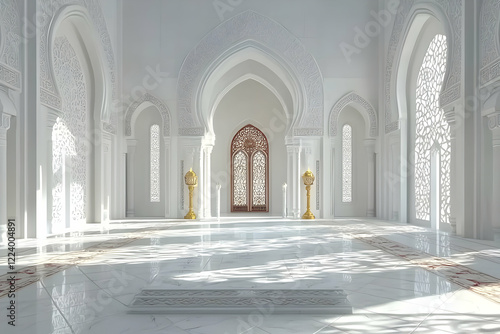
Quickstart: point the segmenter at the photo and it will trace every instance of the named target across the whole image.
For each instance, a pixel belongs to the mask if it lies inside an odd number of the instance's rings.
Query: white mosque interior
[[[500,0],[43,0],[0,0],[0,332],[47,334],[126,333],[213,334],[454,333],[500,333],[500,11]]]

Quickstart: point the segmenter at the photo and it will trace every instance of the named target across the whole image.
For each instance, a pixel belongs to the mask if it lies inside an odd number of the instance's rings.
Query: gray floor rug
[[[163,313],[184,314],[188,313],[197,314],[225,314],[232,313],[237,314],[257,312],[263,314],[352,314],[352,307],[344,291],[339,289],[333,290],[265,290],[243,289],[219,290],[176,290],[154,289],[143,289],[132,301],[129,308],[129,313]]]

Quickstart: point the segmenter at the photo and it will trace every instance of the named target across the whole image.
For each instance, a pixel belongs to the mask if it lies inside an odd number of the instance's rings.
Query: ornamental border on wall
[[[192,102],[196,93],[197,84],[203,73],[214,60],[230,48],[244,40],[253,40],[264,45],[269,45],[291,65],[298,75],[304,86],[307,104],[305,108],[308,115],[301,120],[300,127],[294,130],[294,135],[323,135],[323,113],[324,107],[323,82],[319,68],[315,60],[300,41],[282,26],[274,21],[262,15],[252,11],[246,11],[231,18],[223,23],[207,34],[187,56],[179,74],[178,87],[179,135],[203,135],[204,131],[196,122],[196,117],[192,108]]]
[[[87,10],[99,38],[98,42],[103,49],[110,82],[112,86],[112,97],[116,98],[117,94],[116,75],[116,69],[115,60],[110,38],[100,5],[98,0],[40,0],[39,5],[40,11],[37,13],[39,17],[39,21],[46,23],[40,30],[39,36],[40,70],[40,87],[41,103],[56,110],[61,110],[61,99],[55,87],[55,81],[51,70],[52,68],[48,50],[49,48],[48,39],[50,27],[53,21],[54,15],[65,6],[72,5],[78,5]],[[111,113],[111,118],[109,123],[104,125],[108,133],[116,133],[116,127],[117,121],[115,113]]]
[[[479,41],[480,85],[483,86],[500,79],[500,32],[499,28],[500,20],[500,0],[484,0],[480,13]]]
[[[461,52],[462,46],[462,6],[463,0],[436,0],[437,4],[444,14],[448,22],[452,34],[451,55],[451,60],[446,81],[440,99],[441,107],[454,102],[460,98],[460,93],[462,84],[461,79],[462,73],[461,66],[462,56]],[[409,16],[412,12],[412,9],[421,5],[429,5],[425,0],[402,0],[397,14],[391,35],[386,59],[385,78],[385,128],[386,134],[400,129],[400,123],[394,120],[395,113],[392,108],[392,82],[394,67],[397,63],[396,57],[406,36],[403,33],[407,30],[404,28],[413,23],[409,21]]]

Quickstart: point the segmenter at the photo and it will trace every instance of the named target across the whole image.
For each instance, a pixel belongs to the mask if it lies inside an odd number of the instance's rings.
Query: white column
[[[200,146],[195,147],[195,154],[198,158],[195,163],[195,165],[193,168],[198,177],[198,186],[195,188],[193,197],[198,199],[194,201],[194,207],[193,209],[195,213],[197,218],[201,219],[205,218],[205,211],[204,207],[206,202],[204,197],[205,195],[204,191],[205,189],[205,167],[204,160],[205,155],[204,148],[200,143]]]
[[[212,214],[211,213],[211,173],[211,154],[214,147],[210,145],[208,145],[203,147],[203,152],[204,180],[203,199],[204,205],[203,203],[204,209],[204,218],[211,218]]]
[[[135,209],[134,188],[134,181],[135,183],[134,175],[135,153],[137,142],[137,140],[129,139],[127,141],[127,206],[126,213],[127,217],[135,217]]]
[[[7,183],[7,132],[10,127],[10,115],[5,114],[1,112],[0,123],[0,246],[5,246],[7,243],[7,198],[8,194]]]
[[[170,189],[172,185],[171,173],[170,164],[170,152],[171,142],[170,137],[164,137],[164,160],[163,158],[165,168],[164,169],[164,198],[161,200],[164,202],[165,210],[165,218],[168,218],[170,215]]]
[[[46,147],[47,165],[46,179],[47,189],[47,203],[46,201],[47,209],[47,228],[49,233],[52,233],[53,199],[52,191],[53,189],[53,149],[53,143],[52,138],[53,132],[53,128],[59,116],[59,114],[55,112],[49,112],[47,116],[47,120],[46,124],[47,128],[46,132],[47,134],[47,143]]]
[[[283,183],[282,188],[282,202],[283,200],[282,207],[282,218],[287,218],[287,209],[286,204],[287,190],[287,184],[285,183]]]
[[[367,156],[367,206],[366,217],[375,217],[375,143],[375,139],[364,139],[364,145],[366,150]]]
[[[492,215],[494,234],[494,241],[500,241],[500,113],[496,113],[489,116],[489,127],[492,132],[493,150],[493,177],[492,181],[493,185],[492,204]]]
[[[287,145],[288,159],[288,164],[287,168],[288,172],[288,184],[291,185],[290,197],[291,199],[292,211],[293,217],[297,219],[301,217],[300,208],[301,179],[300,168],[301,167],[300,160],[300,156],[301,150],[300,145]]]
[[[221,203],[220,198],[221,188],[221,184],[217,183],[216,185],[217,195],[217,204],[216,202],[217,208],[217,220],[220,221],[220,209]]]
[[[456,207],[456,202],[457,198],[456,189],[458,183],[456,168],[456,152],[457,148],[456,137],[456,118],[454,109],[450,109],[445,111],[445,116],[450,127],[450,167],[450,215],[449,222],[453,233],[456,234],[457,230]]]

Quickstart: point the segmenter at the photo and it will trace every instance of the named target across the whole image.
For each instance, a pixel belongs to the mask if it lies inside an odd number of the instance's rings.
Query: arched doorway
[[[269,212],[269,146],[266,136],[259,129],[254,126],[249,124],[242,128],[238,132],[233,138],[231,145],[231,212],[250,212],[254,211]]]

